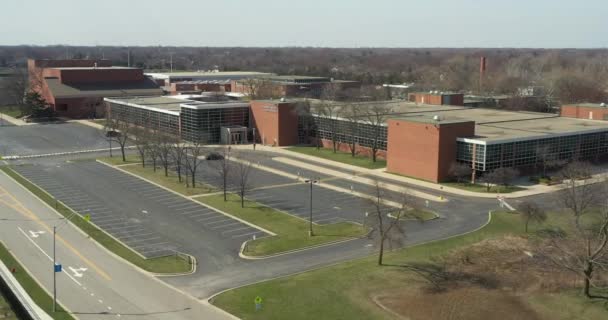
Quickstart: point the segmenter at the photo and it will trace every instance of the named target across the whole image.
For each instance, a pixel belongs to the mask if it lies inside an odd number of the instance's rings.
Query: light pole
[[[54,226],[53,229],[53,308],[53,312],[56,312],[56,298],[57,300],[56,281],[57,268],[56,259],[56,226]]]
[[[317,180],[309,179],[305,180],[304,182],[310,185],[310,197],[309,210],[310,208],[309,215],[309,237],[310,237],[314,236],[313,229],[313,220],[312,215],[313,211],[312,207],[313,199],[313,184],[318,183],[319,181],[317,177]]]

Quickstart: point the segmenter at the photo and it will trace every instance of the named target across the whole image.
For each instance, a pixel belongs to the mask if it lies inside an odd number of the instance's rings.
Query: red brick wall
[[[437,125],[430,123],[413,122],[395,119],[390,119],[388,122],[387,171],[436,182],[447,180],[451,163],[455,161],[456,153],[456,138],[474,135],[474,122],[463,122]]]
[[[415,93],[410,93],[408,97],[408,101],[422,104],[439,105],[443,105],[443,96],[449,96],[450,101],[449,105],[464,106],[464,95],[456,93],[457,94],[447,94]]]
[[[297,144],[298,140],[297,126],[298,118],[294,104],[287,103],[260,101],[251,101],[251,107],[252,123],[256,130],[257,139],[266,145],[285,146]]]
[[[449,124],[444,124],[440,126],[439,154],[438,175],[438,181],[445,181],[450,179],[449,171],[452,164],[456,161],[457,147],[457,137],[470,137],[474,136],[475,130],[475,122],[470,121],[468,122],[464,122]]]
[[[256,136],[262,144],[273,145],[278,145],[279,139],[279,114],[277,106],[273,103],[260,101],[251,101],[250,107],[251,111],[252,124],[256,129]]]
[[[105,104],[104,106],[103,98],[94,97],[92,98],[55,98],[54,110],[59,116],[73,118],[89,118],[94,114],[97,118],[105,116],[104,115]]]
[[[387,159],[387,171],[432,181],[438,181],[439,143],[439,128],[427,123],[410,122],[393,119],[389,119],[387,123],[388,124]]]
[[[285,146],[294,145],[298,143],[298,117],[295,104],[287,103],[278,103],[279,117],[279,146]]]
[[[604,120],[608,119],[608,108],[585,107],[576,105],[565,105],[561,107],[561,116],[566,117],[586,119],[599,120]]]

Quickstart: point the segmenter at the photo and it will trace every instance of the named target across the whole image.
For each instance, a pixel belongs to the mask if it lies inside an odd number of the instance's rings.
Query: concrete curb
[[[154,182],[138,175],[125,170],[114,166],[97,159],[96,158],[96,162],[103,164],[109,167],[120,171],[152,184],[167,191],[193,202],[213,210],[214,211],[229,217],[233,219],[243,223],[249,226],[272,235],[277,235],[270,231],[246,221],[234,216],[227,213],[214,207],[212,207],[206,204],[191,198]]]
[[[257,284],[275,280],[289,277],[313,271],[331,267],[344,263],[368,258],[370,256],[366,256],[346,260],[319,267],[314,267],[309,269],[286,275],[279,276],[263,280],[257,281],[227,289],[221,291],[210,296],[207,300],[210,304],[215,297],[229,291]],[[480,226],[472,230],[458,234],[437,239],[427,241],[412,245],[391,250],[386,250],[386,252],[391,252],[395,251],[419,246],[439,241],[442,241],[476,232],[484,228],[491,222],[492,218],[492,209],[488,213],[488,218],[486,222]]]
[[[51,153],[47,154],[29,155],[22,155],[24,156],[19,155],[3,156],[3,160],[11,160],[28,159],[46,157],[59,156],[70,155],[90,153],[93,153],[109,151],[111,148],[103,148],[101,149],[94,149],[82,150],[66,152]],[[124,150],[130,150],[136,148],[133,146],[126,146]],[[122,150],[120,147],[115,147],[110,150]]]
[[[26,191],[41,202],[44,205],[50,209],[72,226],[72,227],[84,237],[90,240],[99,248],[105,251],[112,256],[128,264],[144,273],[155,276],[179,276],[193,274],[196,270],[196,258],[188,254],[182,253],[189,256],[192,262],[192,268],[190,271],[183,273],[159,274],[145,270],[110,250],[93,238],[76,225],[69,219],[62,215],[54,208],[47,203],[43,201],[31,191],[3,171],[1,172],[16,183]],[[89,223],[105,234],[119,243],[126,248],[142,258],[142,259],[147,260],[145,257],[133,249],[98,226],[91,222]],[[14,170],[13,171],[25,180],[36,186],[46,194],[54,198],[54,197],[45,190],[39,187],[34,183]],[[67,208],[75,214],[80,215],[68,206],[59,201]]]
[[[48,320],[52,320],[51,316],[39,307],[31,297],[29,293],[25,291],[20,282],[12,274],[2,260],[0,262],[0,277],[6,284],[9,290],[11,290],[24,309],[32,319]],[[40,283],[27,268],[12,252],[1,240],[0,243],[6,248],[8,252],[23,269],[38,285],[47,295],[51,296],[49,293]],[[71,313],[62,303],[58,303],[66,312]]]
[[[306,251],[328,246],[335,245],[355,240],[365,237],[365,235],[362,237],[353,237],[340,240],[333,241],[317,245],[309,246],[297,249],[290,250],[269,255],[261,256],[250,256],[243,253],[247,243],[254,240],[250,239],[242,243],[239,253],[239,257],[243,259],[250,260],[260,260],[272,258],[291,254]]]
[[[4,113],[3,112],[1,118],[6,121],[16,126],[21,126],[32,125],[32,123],[26,123],[25,121],[15,118]]]

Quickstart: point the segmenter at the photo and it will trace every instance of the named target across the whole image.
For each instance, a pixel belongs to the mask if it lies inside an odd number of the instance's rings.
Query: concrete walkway
[[[351,177],[356,182],[367,183],[365,179],[370,180],[361,176],[373,177],[374,176],[388,180],[408,184],[442,192],[468,197],[489,198],[496,198],[499,196],[505,196],[509,198],[517,198],[549,193],[563,189],[563,184],[550,186],[540,184],[529,186],[524,186],[525,190],[502,194],[475,192],[461,189],[421,180],[411,178],[389,173],[384,169],[368,169],[321,158],[287,150],[285,148],[256,145],[256,150],[278,153],[293,158],[298,158],[305,160],[336,167],[340,167],[353,172],[357,175]],[[306,169],[319,171],[331,169],[322,168],[309,163],[307,164],[298,163],[298,161],[290,160],[290,164],[302,167]],[[587,180],[590,182],[597,182],[608,177],[608,173],[601,173],[593,176],[593,180]],[[237,149],[252,149],[252,145],[233,145],[232,148]]]
[[[1,116],[1,118],[5,121],[10,123],[16,126],[32,125],[34,123],[27,123],[24,121],[20,119],[15,118],[6,114],[2,113]]]

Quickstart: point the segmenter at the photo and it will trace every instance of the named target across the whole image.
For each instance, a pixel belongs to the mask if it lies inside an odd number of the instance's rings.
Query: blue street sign
[[[62,265],[60,264],[55,264],[54,268],[54,272],[59,273],[57,272],[62,272]]]

